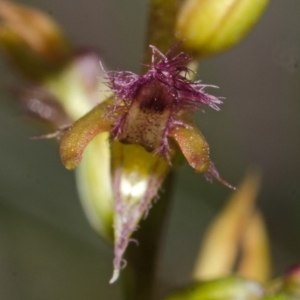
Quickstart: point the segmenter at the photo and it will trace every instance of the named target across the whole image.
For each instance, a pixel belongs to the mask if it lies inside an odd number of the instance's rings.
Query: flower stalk
[[[153,45],[165,53],[174,45],[175,45],[177,40],[174,33],[174,30],[177,18],[178,10],[179,6],[177,0],[151,0],[149,5],[149,9],[147,29],[147,33],[144,52],[145,52],[143,64],[148,66],[151,62],[152,56],[152,52],[150,48],[149,50],[149,45]]]

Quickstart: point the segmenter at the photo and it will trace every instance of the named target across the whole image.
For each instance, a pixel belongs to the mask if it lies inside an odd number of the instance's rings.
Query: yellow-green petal
[[[209,146],[207,142],[202,134],[195,126],[190,125],[185,127],[177,127],[170,132],[170,137],[174,138],[191,167],[195,169],[197,173],[198,172],[206,172],[208,169],[210,164],[209,151]]]
[[[87,114],[75,122],[69,129],[63,137],[60,144],[60,154],[62,162],[67,169],[71,170],[75,168],[81,161],[84,150],[88,144],[94,137],[100,133],[109,131],[111,127],[111,122],[105,115],[107,105],[105,101],[97,106]]]

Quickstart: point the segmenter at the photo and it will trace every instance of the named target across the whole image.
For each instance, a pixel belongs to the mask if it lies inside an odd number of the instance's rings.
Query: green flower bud
[[[300,264],[294,266],[288,270],[284,277],[283,290],[294,296],[298,298],[300,297]]]
[[[230,300],[234,299],[247,300],[252,300],[259,299],[264,295],[264,291],[261,285],[254,281],[248,280],[243,279],[238,277],[228,277],[226,278],[219,279],[198,283],[197,283],[186,288],[167,298],[167,300]]]
[[[281,292],[273,295],[271,295],[267,296],[262,298],[261,300],[296,300],[300,298],[291,295],[287,293]]]
[[[252,170],[247,176],[236,192],[232,195],[226,205],[215,219],[209,227],[204,238],[195,266],[193,277],[196,281],[212,279],[222,277],[232,273],[236,269],[239,275],[263,282],[267,280],[270,272],[270,258],[268,240],[262,216],[255,208],[255,203],[260,187],[260,175],[259,171]]]
[[[197,56],[201,57],[217,53],[227,49],[236,44],[244,37],[259,19],[268,4],[269,0],[186,0],[179,11],[176,27],[176,35],[178,39],[184,41],[183,47],[187,50],[192,52]]]
[[[72,54],[72,50],[70,46],[59,27],[50,17],[40,11],[23,5],[15,4],[1,0],[0,5],[0,18],[1,22],[0,29],[0,44],[10,59],[23,74],[30,78],[37,79],[45,75],[58,69],[69,59]]]
[[[113,195],[110,174],[110,151],[108,135],[107,133],[102,133],[95,137],[91,143],[86,147],[84,156],[80,164],[76,170],[76,179],[77,187],[81,202],[88,219],[91,225],[101,237],[110,242],[113,242]]]

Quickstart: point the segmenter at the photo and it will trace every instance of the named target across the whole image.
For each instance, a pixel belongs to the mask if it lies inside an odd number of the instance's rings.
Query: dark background
[[[221,89],[213,92],[227,98],[220,113],[209,110],[198,116],[198,124],[210,143],[212,156],[219,170],[228,181],[235,184],[242,180],[248,167],[258,164],[263,170],[263,184],[258,203],[264,215],[272,244],[272,254],[274,265],[274,275],[280,274],[290,265],[300,260],[300,73],[300,0],[272,0],[262,20],[239,46],[221,55],[208,59],[201,64],[199,75],[203,82],[218,85]],[[50,141],[30,141],[28,137],[41,133],[41,129],[34,126],[23,117],[6,88],[17,82],[9,67],[1,59],[0,165],[0,298],[6,300],[39,300],[120,299],[120,284],[108,285],[112,270],[112,250],[102,242],[91,229],[83,213],[77,196],[73,174],[62,167],[58,155],[57,145]],[[147,0],[66,0],[62,1],[36,0],[22,2],[44,10],[56,19],[76,45],[94,48],[111,69],[139,71],[145,35]],[[184,165],[178,177],[172,214],[161,271],[161,281],[167,286],[184,284],[189,278],[204,230],[231,192],[218,183],[210,184],[188,167]]]

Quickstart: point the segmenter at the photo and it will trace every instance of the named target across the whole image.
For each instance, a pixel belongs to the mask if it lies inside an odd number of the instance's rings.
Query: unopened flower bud
[[[81,202],[88,219],[91,225],[99,235],[107,241],[113,242],[113,215],[114,211],[113,206],[113,197],[110,173],[110,150],[108,137],[108,133],[103,133],[95,137],[85,150],[85,155],[81,163],[76,170],[76,178],[77,186]]]
[[[226,277],[224,278],[207,281],[194,284],[182,290],[167,298],[166,300],[230,300],[235,299],[252,300],[259,299],[263,296],[264,292],[263,287],[258,283],[254,281],[250,280],[243,279],[238,277]]]
[[[0,18],[1,22],[0,29],[0,44],[8,56],[12,61],[23,73],[31,78],[41,77],[46,72],[52,71],[59,67],[68,59],[71,54],[71,49],[63,34],[57,24],[47,15],[35,9],[26,6],[4,1],[0,1]]]
[[[266,297],[261,298],[261,300],[297,300],[300,298],[296,297],[295,297],[285,292],[280,292],[275,294],[274,294],[266,296]]]
[[[284,277],[284,281],[283,290],[298,298],[300,297],[300,264],[298,264],[288,270]]]
[[[264,252],[267,244],[267,239],[264,233],[262,221],[257,224],[258,220],[253,218],[254,207],[260,184],[260,173],[252,171],[246,178],[235,193],[230,198],[226,205],[213,221],[207,230],[196,262],[193,277],[196,281],[218,278],[232,273],[236,264],[238,254],[243,265],[239,266],[242,270],[241,275],[255,275],[250,279],[261,279],[264,274],[268,272],[268,254]],[[252,236],[255,228],[255,241],[252,241]],[[250,250],[255,250],[254,254],[250,255]]]
[[[259,19],[268,4],[269,0],[185,0],[179,12],[176,28],[176,34],[178,39],[184,41],[183,46],[185,50],[190,51],[196,56],[202,57],[220,52],[238,43],[249,31]]]

